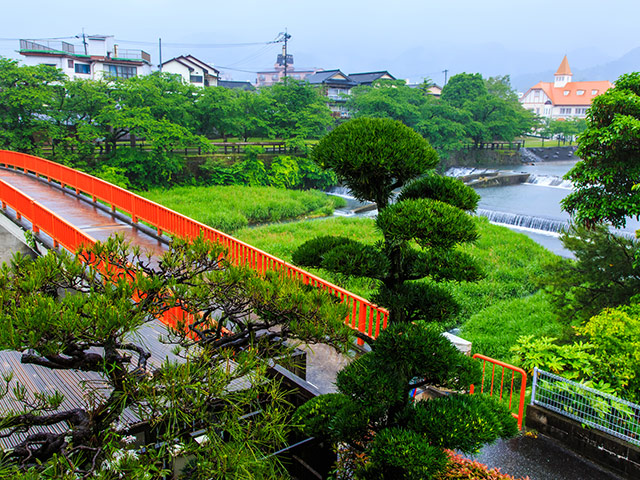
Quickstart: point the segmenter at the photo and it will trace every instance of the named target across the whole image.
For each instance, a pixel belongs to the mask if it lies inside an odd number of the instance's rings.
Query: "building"
[[[69,78],[80,79],[128,78],[140,75],[147,75],[151,73],[151,58],[149,54],[141,50],[122,49],[114,42],[114,36],[98,35],[90,35],[83,37],[82,45],[76,45],[61,41],[21,40],[19,53],[23,56],[23,64],[28,65],[36,65],[43,64],[53,66],[62,70]]]
[[[345,107],[347,97],[353,87],[359,84],[353,80],[349,76],[336,69],[337,70],[329,70],[321,71],[307,77],[306,80],[309,84],[319,86],[321,93],[328,98],[328,105],[333,116],[341,118],[347,118],[349,114]]]
[[[161,64],[161,71],[167,73],[176,74],[180,75],[185,83],[194,85],[199,87],[218,86],[220,71],[190,55],[173,58]]]
[[[231,89],[238,89],[248,91],[254,91],[256,90],[255,86],[248,81],[244,81],[222,80],[218,80],[218,86]]]
[[[562,119],[585,118],[586,112],[594,98],[612,87],[612,83],[608,81],[584,81],[572,82],[573,75],[569,66],[568,60],[565,55],[554,77],[554,82],[539,82],[528,90],[520,99],[523,107],[543,117],[553,119]]]
[[[396,80],[396,78],[387,71],[382,71],[378,72],[372,72],[352,73],[347,76],[354,81],[359,85],[364,85],[371,86],[375,81],[382,80]]]
[[[284,52],[278,55],[273,70],[257,72],[256,87],[270,86],[282,80],[285,76],[285,57]],[[293,55],[287,53],[286,58],[286,76],[298,80],[306,80],[310,76],[321,70],[321,69],[302,70],[302,71],[295,70],[293,64],[294,62]]]

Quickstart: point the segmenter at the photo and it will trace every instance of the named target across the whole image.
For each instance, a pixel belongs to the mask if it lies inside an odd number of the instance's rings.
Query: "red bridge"
[[[120,233],[128,241],[156,254],[161,254],[167,247],[168,238],[162,239],[163,234],[191,238],[203,234],[205,238],[225,246],[233,263],[247,266],[259,272],[270,270],[281,271],[290,277],[325,290],[338,297],[348,305],[350,313],[346,321],[351,327],[374,339],[387,324],[388,312],[364,299],[278,258],[240,241],[226,234],[119,187],[87,174],[42,158],[15,152],[0,150],[0,198],[5,212],[41,238],[46,239],[55,247],[61,246],[72,252],[82,245],[106,240],[111,234]],[[174,324],[168,317],[165,323]],[[152,230],[141,222],[153,226]]]

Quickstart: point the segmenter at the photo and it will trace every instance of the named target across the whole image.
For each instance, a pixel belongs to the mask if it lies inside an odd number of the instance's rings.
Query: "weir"
[[[490,222],[504,225],[508,225],[545,232],[560,233],[568,229],[569,225],[568,222],[551,218],[526,215],[482,209],[477,209],[477,215],[488,218]]]

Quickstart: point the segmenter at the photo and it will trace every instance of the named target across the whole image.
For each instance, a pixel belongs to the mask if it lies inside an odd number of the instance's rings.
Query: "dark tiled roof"
[[[375,81],[386,75],[390,76],[393,80],[397,79],[387,71],[380,71],[378,72],[366,72],[349,74],[350,78],[359,84],[371,85]]]
[[[247,81],[238,81],[218,80],[218,86],[226,88],[236,89],[240,89],[250,91],[256,90],[255,89],[254,85]]]
[[[312,84],[331,84],[347,86],[354,86],[358,84],[348,76],[336,68],[335,70],[327,70],[315,73],[306,77],[306,81]],[[331,78],[338,74],[345,77],[345,79]]]

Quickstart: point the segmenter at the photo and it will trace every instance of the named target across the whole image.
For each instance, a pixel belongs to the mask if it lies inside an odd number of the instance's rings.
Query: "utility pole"
[[[162,71],[162,45],[161,38],[159,38],[159,66],[158,64],[159,71]]]
[[[284,40],[283,52],[284,56],[284,77],[286,80],[287,76],[288,64],[287,49],[288,41],[291,37],[292,36],[288,34],[286,28],[283,36]]]
[[[88,50],[84,28],[82,30],[82,36],[84,48],[84,54],[87,55],[88,55]]]
[[[446,86],[447,82],[447,79],[448,69],[444,69],[446,70],[443,70],[443,73],[445,74],[444,85],[442,86]]]

